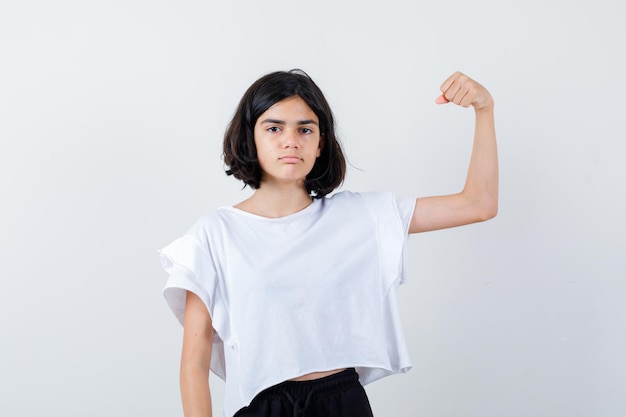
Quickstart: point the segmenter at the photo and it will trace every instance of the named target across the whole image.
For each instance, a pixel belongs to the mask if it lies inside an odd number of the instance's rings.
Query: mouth
[[[287,155],[279,157],[279,160],[286,163],[297,163],[302,161],[302,158],[299,157],[295,155]]]

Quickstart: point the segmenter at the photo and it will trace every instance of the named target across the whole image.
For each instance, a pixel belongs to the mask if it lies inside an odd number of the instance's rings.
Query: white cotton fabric
[[[396,288],[405,279],[404,256],[409,224],[415,205],[415,199],[399,199],[392,193],[355,193],[344,191],[322,199],[317,199],[304,210],[282,218],[265,218],[231,207],[222,207],[202,217],[186,234],[159,251],[163,266],[170,275],[164,290],[165,299],[180,322],[183,323],[186,291],[192,291],[205,303],[212,319],[215,332],[211,370],[225,381],[224,415],[232,416],[265,388],[307,373],[350,367],[355,367],[363,385],[390,374],[409,371],[411,364],[397,311]]]

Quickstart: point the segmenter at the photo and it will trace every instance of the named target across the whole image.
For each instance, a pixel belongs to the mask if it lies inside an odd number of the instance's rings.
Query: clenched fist
[[[441,85],[440,90],[442,93],[436,100],[436,104],[444,104],[450,102],[465,107],[473,106],[475,110],[482,110],[493,106],[493,100],[486,88],[466,75],[460,72],[455,72]]]

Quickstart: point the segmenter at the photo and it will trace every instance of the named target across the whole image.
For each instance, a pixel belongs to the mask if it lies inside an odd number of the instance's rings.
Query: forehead
[[[264,113],[259,116],[258,122],[261,122],[267,118],[289,121],[312,120],[316,122],[319,121],[317,116],[304,100],[298,96],[293,96],[282,100],[269,107]]]

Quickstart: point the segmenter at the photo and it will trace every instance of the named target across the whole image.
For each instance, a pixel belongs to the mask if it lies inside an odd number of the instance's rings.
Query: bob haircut
[[[258,159],[254,136],[254,130],[258,117],[273,105],[287,98],[297,96],[303,99],[319,119],[321,153],[305,180],[306,191],[314,198],[322,198],[340,186],[344,179],[346,170],[346,162],[339,140],[336,136],[334,119],[330,106],[319,88],[303,70],[295,69],[286,72],[282,71],[274,72],[261,77],[250,86],[243,96],[225,133],[223,145],[223,156],[227,175],[232,175],[254,189],[261,187],[262,171]]]

